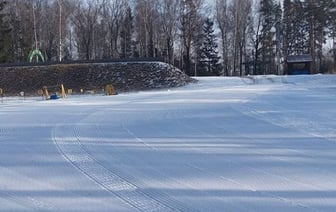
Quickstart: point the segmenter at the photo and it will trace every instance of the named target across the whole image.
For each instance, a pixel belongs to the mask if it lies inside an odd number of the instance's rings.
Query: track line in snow
[[[157,174],[161,176],[161,179],[165,179],[175,183],[175,184],[180,185],[183,187],[186,187],[191,190],[196,192],[200,192],[199,191],[192,183],[184,182],[183,183],[178,180],[175,178],[170,177],[166,175],[160,171],[155,169],[152,169],[151,172],[155,172]],[[157,148],[145,142],[144,139],[142,139],[139,137],[123,124],[122,128],[134,139],[153,151],[159,151]],[[185,208],[180,210],[183,211],[198,211],[198,210],[194,208],[192,209],[183,207]],[[247,210],[247,208],[246,208],[241,205],[237,205],[234,207],[239,208],[241,209],[239,210]],[[194,169],[195,169],[192,165],[185,163],[182,164],[186,167],[190,167]],[[206,191],[202,191],[202,193],[210,195],[212,194]],[[250,209],[249,211],[255,211]],[[176,202],[176,200],[174,203],[175,206]]]
[[[146,193],[142,192],[140,188],[124,179],[103,166],[97,161],[83,148],[78,140],[78,136],[74,132],[70,133],[70,138],[59,136],[65,133],[68,130],[57,126],[53,131],[53,139],[60,152],[66,160],[79,170],[86,176],[92,180],[106,190],[112,193],[128,204],[135,209],[142,211],[179,211],[176,209],[166,205],[154,198],[147,195]]]
[[[48,202],[43,201],[31,195],[18,195],[16,191],[6,187],[5,186],[4,190],[0,190],[0,199],[4,199],[28,210],[35,211],[42,211],[55,210],[55,209],[54,205],[53,205]],[[33,181],[27,180],[28,184],[29,183]],[[1,168],[1,163],[0,166]]]
[[[6,191],[7,192],[1,191],[0,192],[0,199],[3,199],[13,203],[21,207],[25,210],[38,211],[52,210],[56,208],[54,208],[40,201],[35,199],[36,198],[30,197],[20,198],[12,192]]]
[[[14,129],[4,127],[0,127],[0,136],[8,136],[13,130]]]
[[[273,199],[292,206],[300,208],[305,211],[309,210],[310,211],[318,211],[302,203],[297,202],[293,200],[281,197],[270,193],[265,191],[260,191],[246,184],[238,182],[237,180],[220,175],[205,169],[201,168],[194,163],[190,162],[183,162],[184,166],[192,169],[197,170],[197,172],[203,173],[209,176],[210,178],[213,177],[223,180],[236,185],[240,188],[244,190],[253,192],[257,194],[262,197]],[[126,131],[132,133],[128,133],[135,139],[149,148],[154,151],[158,151],[158,149],[152,146],[145,142],[145,140],[141,138],[129,129],[123,125],[123,127]],[[241,204],[238,205],[230,205],[236,209],[235,210],[239,209],[241,211],[258,211],[257,209],[255,210],[250,207],[246,207]],[[190,148],[188,149],[194,149],[196,152],[203,153],[205,152],[201,149],[193,146],[189,144],[185,144]],[[183,185],[191,189],[196,191],[195,187],[190,183],[184,183]],[[234,166],[239,165],[239,164],[232,161],[225,160],[230,163]],[[223,197],[214,197],[217,199],[225,199],[225,191],[223,191]],[[156,132],[161,131],[163,136],[166,133],[160,129],[155,129]],[[212,195],[206,191],[201,191],[205,194]],[[174,181],[178,184],[183,184],[173,179],[172,181]],[[187,125],[183,125],[180,129],[184,127],[190,127]],[[227,202],[227,206],[231,204]],[[195,130],[194,127],[190,129]],[[259,172],[260,170],[255,169]],[[271,176],[276,176],[275,174]],[[199,129],[196,131],[199,132]],[[178,125],[180,124],[182,123],[178,123]],[[249,167],[246,168],[249,169]],[[265,172],[262,173],[265,174]]]
[[[154,189],[147,189],[144,193],[162,203],[177,211],[193,211],[197,212],[198,210],[194,208],[191,208],[185,204],[175,198],[170,196],[168,193]],[[95,131],[98,135],[93,136],[99,139],[103,133],[101,127],[96,123],[99,123],[99,120],[95,120],[96,124],[94,125],[85,125],[79,124],[75,129],[75,133],[78,141],[81,147],[93,158],[95,158],[89,151],[85,144],[86,143],[81,142],[81,137],[82,133],[79,131],[90,132],[91,137]],[[140,179],[136,179],[138,178],[131,175],[134,170],[126,173],[118,174],[116,173],[120,173],[120,170],[109,167],[109,170],[117,175],[122,177],[125,181],[130,182],[139,189],[145,188],[149,187]],[[126,128],[125,124],[121,124],[121,128],[120,131],[125,131],[130,137],[143,145],[147,148],[157,152],[157,149],[144,141],[144,140],[136,136],[131,130]],[[166,175],[153,168],[149,168],[148,173],[154,173],[160,176],[160,182],[168,179]],[[125,155],[119,163],[123,163],[123,161],[128,159],[131,164],[134,159],[130,159],[129,155]],[[116,147],[112,147],[120,153],[124,152]],[[181,184],[181,182],[178,182],[174,179],[168,178],[178,184]],[[106,112],[100,111],[93,115],[102,114]],[[104,165],[98,161],[96,162],[104,166]],[[118,130],[117,128],[113,130]],[[89,118],[90,116],[86,117]]]
[[[322,189],[321,188],[313,186],[309,184],[302,182],[293,180],[286,177],[282,176],[282,179],[279,180],[284,180],[291,183],[296,183],[302,187],[302,186],[306,188],[311,189],[314,191],[319,191]],[[291,202],[291,204],[296,204],[306,208],[306,207],[311,209],[315,211],[318,210],[317,208],[313,206],[313,207],[310,206],[305,203],[297,202],[298,201],[293,202],[291,199],[285,198],[282,197],[277,195],[273,195],[272,192],[266,195],[270,195],[276,198],[278,198],[288,202]],[[275,174],[273,174],[263,169],[258,168],[254,168],[256,172],[261,172],[262,174],[266,174],[271,176],[274,177],[278,178],[280,177]],[[198,133],[202,132],[202,128],[195,128],[194,131]],[[182,123],[182,124],[181,128],[185,127],[190,128],[190,125]],[[199,123],[197,124],[202,126],[204,125],[208,125],[209,123],[196,122]],[[244,108],[247,110],[243,110],[237,111],[243,114],[245,114],[241,111],[248,111],[251,109],[249,108]],[[214,137],[213,136],[207,133],[203,133],[204,135],[209,137],[210,138]],[[329,132],[332,132],[332,128],[330,128],[325,131]],[[284,126],[278,123],[277,126],[283,127]],[[203,150],[196,147],[201,153]],[[259,119],[262,121],[266,121],[267,120]],[[249,105],[249,101],[245,104]],[[180,115],[184,115],[182,111]],[[319,128],[318,132],[323,128]],[[253,151],[252,153],[259,153],[254,151]],[[259,152],[260,155],[262,155],[262,152]],[[230,162],[234,163],[236,162],[232,161]],[[215,126],[213,127],[219,127],[217,126],[213,125]],[[246,139],[251,139],[246,137]],[[192,147],[190,148],[196,148],[194,147],[190,146]],[[236,165],[241,165],[237,163]],[[321,138],[323,139],[324,138],[325,140],[325,137]],[[212,128],[210,127],[208,126],[208,128]],[[304,129],[308,129],[310,128],[306,128]],[[330,137],[328,140],[330,141]],[[200,120],[202,120],[201,117]],[[316,126],[318,126],[317,123]],[[301,122],[304,123],[306,122]],[[275,123],[270,123],[273,124]],[[322,137],[317,137],[320,138]]]
[[[325,132],[329,133],[334,131],[333,127],[327,126],[323,126],[319,123],[315,122],[316,121],[309,119],[304,118],[306,117],[290,116],[286,115],[286,110],[278,106],[269,104],[270,108],[272,108],[282,114],[281,116],[277,116],[276,118],[267,116],[266,113],[260,112],[260,109],[256,108],[251,104],[244,105],[240,105],[239,107],[236,107],[236,110],[247,116],[253,117],[255,118],[283,128],[295,129],[300,132],[310,135],[317,138],[321,138],[327,141],[331,142],[336,143],[336,137],[331,135],[323,134],[321,133]]]
[[[166,206],[171,210],[176,211],[196,211],[194,212],[200,211],[195,208],[191,208],[184,203],[183,203],[166,193],[161,191],[157,191],[153,190],[153,191],[146,190],[144,194],[148,194],[151,197],[156,197],[154,199]],[[74,133],[79,146],[90,157],[84,157],[81,153],[80,160],[94,161],[100,165],[105,168],[103,164],[96,160],[93,155],[90,154],[86,149],[86,147],[81,141],[79,130],[81,126],[81,122],[78,122],[77,126],[74,129]],[[124,131],[138,142],[141,143],[148,148],[154,151],[158,150],[157,149],[144,141],[144,140],[134,134],[131,130],[127,128],[125,124],[121,124],[121,129]],[[128,176],[123,176],[122,179],[126,182],[132,182],[131,184],[135,186],[138,189],[145,188],[146,185],[137,180],[135,183]],[[155,172],[161,176],[163,176],[159,179],[167,179],[167,176],[155,169],[153,169],[149,172],[151,173]],[[102,111],[96,112],[86,116],[87,117],[81,120],[82,122],[91,116],[105,113],[103,109]],[[95,124],[95,130],[98,134],[98,139],[100,134],[102,131],[99,126],[100,125]],[[162,95],[159,94],[146,97],[145,100],[152,99],[158,97],[162,97]],[[174,178],[170,178],[168,179],[178,184],[185,185],[185,184],[178,181]],[[127,104],[131,103],[135,103],[139,101],[143,101],[145,99],[137,99],[127,103]],[[117,171],[113,171],[113,168],[106,168],[111,172],[119,176]],[[189,185],[190,190],[198,191],[194,186]],[[241,208],[240,205],[236,207]],[[117,150],[120,152],[120,149]],[[89,132],[92,133],[92,131]],[[123,105],[125,104],[120,104]]]
[[[153,146],[147,143],[142,139],[140,138],[135,134],[128,128],[124,125],[126,124],[122,124],[122,129],[127,132],[130,136],[134,138],[140,143],[141,143],[148,148],[152,149],[153,150],[158,151],[156,150],[158,149]]]
[[[193,164],[189,164],[189,166],[209,174],[209,176],[213,176],[232,183],[243,189],[256,193],[263,197],[267,197],[271,198],[276,199],[284,203],[294,206],[299,207],[305,210],[316,211],[320,211],[315,208],[295,200],[289,199],[285,197],[279,196],[266,191],[261,191],[249,185],[240,182],[234,179],[219,175],[205,168],[201,168],[197,165]],[[269,172],[263,169],[247,166],[234,161],[228,159],[220,158],[225,161],[233,167],[239,167],[245,170],[249,170],[253,173],[259,173],[263,175],[268,175],[273,178],[277,178],[282,181],[293,182],[293,181],[286,177],[280,176]],[[202,134],[207,137],[211,138],[215,138],[214,136],[209,134],[205,132],[200,128],[195,128],[187,124],[182,123],[178,118],[176,123],[182,127],[179,128],[184,128],[188,129],[193,130],[198,134]],[[191,149],[202,154],[207,152],[202,149],[203,148],[195,147],[189,144],[185,144]],[[316,187],[308,184],[296,182],[297,183],[314,190],[319,191]],[[196,122],[201,126],[203,126],[202,122]]]

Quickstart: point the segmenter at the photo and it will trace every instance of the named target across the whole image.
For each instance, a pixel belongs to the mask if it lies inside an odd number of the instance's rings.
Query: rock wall
[[[74,93],[78,93],[81,89],[86,90],[95,90],[100,91],[108,84],[112,84],[116,88],[117,92],[122,92],[168,88],[182,86],[194,81],[178,69],[168,64],[160,62],[113,62],[115,63],[73,64],[63,64],[40,66],[0,67],[0,86],[3,90],[5,95],[16,95],[23,90],[28,95],[36,95],[38,90],[46,85],[52,93],[54,89],[58,89],[63,83],[66,89],[72,89]]]

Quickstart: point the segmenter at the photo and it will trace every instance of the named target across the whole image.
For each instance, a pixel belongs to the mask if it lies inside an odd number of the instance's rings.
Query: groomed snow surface
[[[315,75],[290,77],[264,76],[249,78],[199,78],[199,83],[176,89],[122,94],[115,96],[71,96],[64,100],[43,101],[39,98],[4,98],[0,106],[0,211],[239,211],[336,211],[336,75]]]

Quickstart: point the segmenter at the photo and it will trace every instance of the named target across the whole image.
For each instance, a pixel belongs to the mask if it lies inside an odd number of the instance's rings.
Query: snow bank
[[[36,95],[38,89],[40,89],[44,86],[48,87],[50,92],[58,91],[62,83],[67,89],[71,88],[73,91],[78,93],[81,89],[86,90],[100,91],[108,84],[113,84],[116,88],[118,92],[146,90],[164,88],[183,86],[193,81],[192,79],[176,68],[168,64],[160,62],[116,62],[112,63],[77,64],[64,64],[43,66],[11,67],[1,67],[0,76],[0,85],[6,95],[16,95],[23,90],[27,94]]]

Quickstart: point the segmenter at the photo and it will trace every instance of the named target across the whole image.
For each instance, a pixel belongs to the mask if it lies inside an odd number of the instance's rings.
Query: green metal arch
[[[34,57],[37,56],[41,58],[42,62],[45,62],[44,57],[40,50],[36,49],[34,50],[32,50],[29,55],[28,60],[30,63],[31,63]]]

